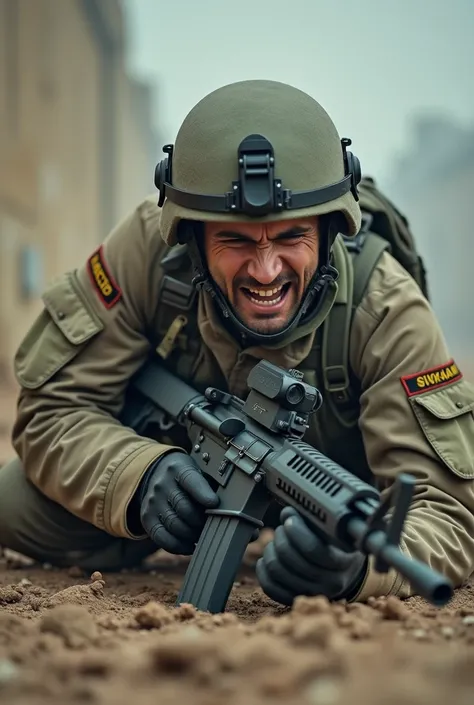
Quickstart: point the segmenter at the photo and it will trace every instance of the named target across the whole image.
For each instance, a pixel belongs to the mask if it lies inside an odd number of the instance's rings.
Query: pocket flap
[[[70,361],[76,357],[90,339],[103,330],[104,325],[83,294],[73,272],[69,272],[61,276],[49,286],[42,297],[44,308],[25,335],[16,352],[14,360],[14,367],[17,380],[24,389],[38,389],[48,381]]]
[[[471,384],[464,380],[460,381],[429,393],[419,395],[413,397],[413,401],[417,404],[423,407],[439,419],[451,419],[462,415],[474,409],[474,388]]]
[[[103,329],[103,323],[78,292],[74,284],[74,273],[68,272],[53,282],[43,295],[42,299],[46,309],[67,340],[74,345],[81,345]]]

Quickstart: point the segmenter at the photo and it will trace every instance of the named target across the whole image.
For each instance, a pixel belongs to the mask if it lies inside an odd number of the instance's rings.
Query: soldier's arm
[[[458,374],[433,311],[409,276],[389,255],[384,255],[374,272],[364,299],[355,314],[351,345],[351,364],[362,385],[360,424],[369,464],[380,488],[386,492],[399,472],[408,472],[416,477],[416,490],[403,535],[402,550],[445,574],[457,587],[474,571],[474,386]],[[386,575],[376,573],[370,565],[366,579],[356,599],[362,600],[370,596],[393,594],[403,597],[411,595],[410,586],[392,572]]]
[[[145,361],[150,351],[147,329],[158,301],[160,239],[159,230],[159,209],[150,201],[142,204],[112,231],[99,251],[77,270],[61,275],[43,295],[44,308],[19,347],[15,359],[15,370],[21,388],[12,441],[15,449],[23,462],[27,476],[42,492],[77,516],[116,536],[134,537],[126,523],[127,506],[142,476],[153,461],[169,448],[138,436],[117,420],[123,406],[124,393],[131,377]]]

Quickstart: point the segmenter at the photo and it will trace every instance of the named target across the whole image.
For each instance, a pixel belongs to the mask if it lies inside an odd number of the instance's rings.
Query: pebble
[[[428,634],[426,630],[422,629],[414,629],[412,633],[413,638],[417,639],[418,640],[424,640],[428,638]]]
[[[310,702],[316,705],[331,705],[338,702],[341,691],[341,685],[333,679],[329,677],[322,677],[312,682],[307,690],[307,696]]]
[[[451,638],[455,635],[455,631],[452,627],[446,626],[445,626],[440,629],[442,635],[446,638],[450,639]]]
[[[19,670],[17,666],[13,662],[8,659],[0,659],[0,686],[5,685],[11,681],[18,676]]]

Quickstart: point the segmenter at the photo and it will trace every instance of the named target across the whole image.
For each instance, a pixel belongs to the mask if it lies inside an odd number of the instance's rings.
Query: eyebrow
[[[305,234],[311,231],[311,227],[299,226],[301,227],[293,227],[286,230],[277,234],[273,239],[277,240],[301,235]],[[227,230],[223,230],[216,233],[217,237],[245,240],[248,241],[255,241],[253,238],[243,233],[237,231]]]

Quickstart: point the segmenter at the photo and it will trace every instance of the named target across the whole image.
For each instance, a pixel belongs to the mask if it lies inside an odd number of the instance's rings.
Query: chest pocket
[[[452,472],[457,476],[464,479],[474,479],[474,385],[464,379],[458,382],[429,393],[411,397],[410,403],[426,438],[437,455]]]
[[[69,272],[58,278],[43,294],[44,309],[37,318],[22,341],[15,356],[14,365],[16,377],[21,386],[28,389],[38,389],[48,381],[81,351],[87,342],[104,329],[104,325],[81,292],[75,273]]]

